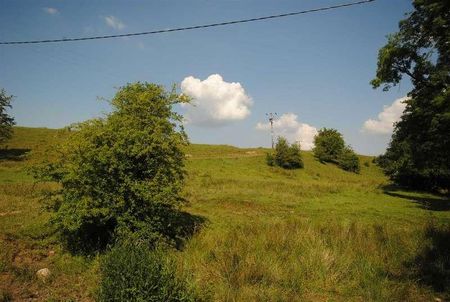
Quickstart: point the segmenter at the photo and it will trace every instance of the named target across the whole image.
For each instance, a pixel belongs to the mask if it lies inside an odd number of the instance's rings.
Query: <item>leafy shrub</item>
[[[344,140],[341,133],[340,133],[335,129],[322,128],[314,138],[314,143],[315,147],[313,149],[314,155],[319,161],[324,162],[333,162],[337,164],[338,158],[344,149],[345,145]]]
[[[286,139],[282,137],[279,137],[276,145],[274,154],[267,154],[266,160],[268,165],[272,166],[276,165],[281,167],[285,169],[294,169],[303,168],[303,163],[300,151],[300,148],[298,144],[294,144],[290,145],[288,144]]]
[[[358,156],[355,153],[349,146],[348,146],[343,149],[343,150],[338,159],[338,166],[347,171],[358,173],[360,172],[360,165]]]
[[[335,129],[322,128],[314,138],[314,142],[315,146],[313,149],[314,155],[320,162],[329,162],[334,163],[344,170],[359,173],[360,167],[359,159],[353,150],[348,145],[346,148],[342,134]]]
[[[110,103],[114,110],[104,118],[91,120],[75,125],[70,132],[70,137],[64,144],[54,147],[59,155],[57,161],[44,164],[35,169],[36,176],[42,180],[56,181],[61,185],[61,189],[51,194],[55,212],[53,221],[62,238],[70,249],[78,251],[92,251],[103,248],[114,240],[131,236],[152,244],[163,239],[171,244],[175,232],[172,221],[176,211],[183,201],[180,195],[184,181],[184,155],[180,147],[187,144],[187,137],[181,125],[182,116],[172,111],[172,105],[187,101],[174,91],[166,92],[162,86],[146,83],[133,83],[120,89]]]
[[[196,301],[193,291],[189,288],[186,282],[177,278],[174,265],[160,249],[150,250],[147,246],[132,244],[119,244],[102,258],[100,269],[101,273],[101,279],[98,301],[192,301]]]
[[[304,166],[300,151],[300,147],[298,143],[294,143],[289,146],[288,151],[288,162],[285,168],[292,169],[294,169],[303,168]]]
[[[266,156],[266,161],[267,165],[272,166],[276,165],[275,164],[275,160],[274,157],[272,153],[267,153]]]

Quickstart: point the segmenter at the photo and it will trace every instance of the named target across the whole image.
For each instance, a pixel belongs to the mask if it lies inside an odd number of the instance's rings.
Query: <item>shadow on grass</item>
[[[180,250],[184,248],[185,243],[197,233],[203,226],[207,221],[205,217],[198,215],[194,215],[187,212],[177,212],[176,215],[177,219],[174,220],[174,225],[177,230],[175,238],[176,248]]]
[[[442,227],[437,227],[430,224],[427,228],[425,234],[425,239],[423,247],[413,261],[407,263],[407,267],[412,270],[414,279],[418,280],[421,283],[431,287],[436,291],[445,294],[446,298],[450,298],[450,226]]]
[[[150,246],[156,246],[161,243],[169,245],[179,250],[183,249],[187,241],[198,232],[207,221],[206,217],[191,214],[183,211],[165,209],[164,215],[160,213],[145,221],[140,222],[146,226],[140,229],[135,229],[134,233],[129,231],[122,233],[117,231],[117,222],[113,219],[105,223],[98,222],[93,224],[85,224],[75,232],[68,232],[60,231],[61,238],[66,249],[73,254],[88,256],[105,252],[110,246],[122,241],[133,240],[144,242]]]
[[[24,160],[26,155],[32,149],[10,149],[6,148],[4,149],[0,149],[0,161],[5,160],[17,161],[21,161]]]
[[[407,189],[398,187],[393,185],[388,185],[383,187],[382,188],[384,193],[390,196],[396,197],[409,200],[417,204],[420,208],[433,211],[450,211],[450,197],[443,195],[436,195],[432,197],[430,196],[416,196],[408,194],[408,192],[413,193],[422,193],[415,191],[408,191]]]

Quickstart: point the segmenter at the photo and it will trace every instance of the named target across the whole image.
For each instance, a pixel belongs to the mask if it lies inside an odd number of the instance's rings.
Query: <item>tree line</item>
[[[414,11],[399,23],[399,31],[389,36],[387,44],[379,50],[376,76],[371,83],[374,88],[383,86],[383,90],[388,90],[399,83],[405,75],[409,77],[413,85],[413,89],[408,94],[409,98],[405,101],[406,107],[400,120],[396,125],[389,145],[386,152],[376,160],[394,183],[411,188],[445,192],[449,193],[450,187],[450,0],[413,0]]]
[[[351,147],[345,144],[342,134],[335,129],[326,128],[322,128],[314,138],[314,147],[313,149],[314,157],[322,163],[326,163],[326,162],[335,164],[344,170],[356,173],[360,173],[360,162],[358,157]],[[304,166],[300,150],[300,143],[294,143],[290,145],[284,137],[278,137],[274,152],[266,154],[266,161],[269,166],[278,166],[285,169],[296,169],[303,168]]]

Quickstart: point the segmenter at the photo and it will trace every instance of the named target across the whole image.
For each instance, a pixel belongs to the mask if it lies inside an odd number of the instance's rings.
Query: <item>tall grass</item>
[[[137,244],[128,243],[117,245],[103,257],[101,264],[101,277],[98,301],[103,301],[107,302],[116,301],[141,301],[156,302],[160,301],[175,302],[182,302],[199,301],[194,293],[189,287],[186,281],[177,276],[171,259],[161,249],[151,250],[146,246]]]
[[[382,223],[376,223],[369,225],[356,222],[345,223],[335,220],[316,222],[306,219],[291,218],[286,220],[278,219],[258,219],[232,227],[225,231],[204,232],[192,240],[184,254],[180,256],[180,264],[183,270],[192,271],[206,295],[212,295],[217,301],[319,301],[331,299],[341,301],[424,301],[433,297],[430,290],[421,285],[405,264],[415,258],[420,251],[425,235],[422,227],[405,230],[399,230]]]

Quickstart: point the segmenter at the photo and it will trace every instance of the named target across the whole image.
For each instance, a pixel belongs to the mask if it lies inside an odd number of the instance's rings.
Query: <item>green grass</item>
[[[390,187],[388,181],[368,157],[361,156],[361,174],[355,174],[343,171],[333,165],[318,163],[309,152],[302,152],[306,169],[287,171],[265,165],[265,149],[242,149],[229,146],[191,145],[186,149],[188,177],[184,195],[189,201],[185,211],[204,217],[207,221],[195,236],[189,240],[183,250],[174,253],[180,272],[189,276],[189,281],[204,297],[217,301],[431,301],[435,298],[450,299],[449,288],[446,284],[450,274],[448,266],[448,243],[450,239],[450,210],[448,198],[418,192],[410,192]],[[42,158],[51,144],[64,138],[57,130],[17,127],[8,148],[15,151],[0,156],[0,292],[0,296],[10,297],[20,300],[34,295],[39,300],[92,300],[98,283],[98,259],[73,256],[62,250],[47,223],[49,216],[39,202],[38,193],[45,185],[34,185],[31,177],[26,172],[27,167]],[[54,274],[46,284],[35,279],[34,271],[47,266]]]

